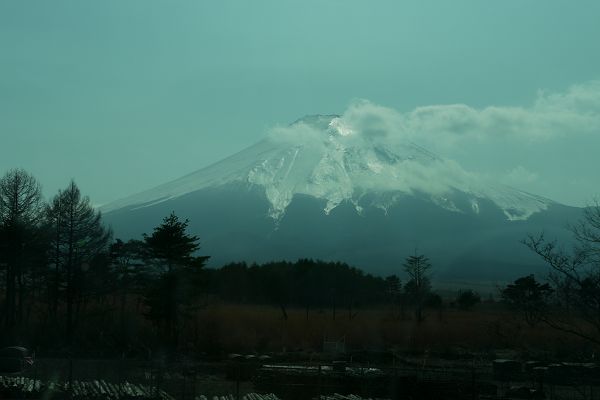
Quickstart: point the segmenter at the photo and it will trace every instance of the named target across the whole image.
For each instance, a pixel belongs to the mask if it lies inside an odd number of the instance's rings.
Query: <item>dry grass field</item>
[[[468,353],[477,354],[489,359],[508,350],[537,359],[583,360],[592,357],[593,348],[575,337],[557,331],[542,324],[530,326],[519,316],[508,310],[500,303],[484,302],[467,311],[447,306],[441,309],[425,309],[425,321],[417,323],[410,308],[401,311],[387,305],[349,310],[341,307],[336,308],[335,317],[332,309],[314,309],[286,308],[287,320],[283,316],[281,308],[275,306],[231,304],[212,301],[204,303],[187,316],[179,334],[179,351],[194,357],[205,355],[221,358],[230,353],[253,354],[280,353],[298,353],[310,358],[323,351],[323,341],[344,341],[348,352],[372,351],[377,352],[393,350],[402,353],[433,353],[450,357],[459,357]],[[107,357],[146,358],[156,356],[150,351],[160,347],[158,331],[143,315],[143,308],[136,308],[137,300],[128,305],[126,313],[122,318],[117,308],[109,304],[90,306],[77,331],[78,357]],[[62,330],[43,318],[40,323],[32,324],[24,334],[30,335],[32,346],[41,357],[63,357],[62,349],[51,347],[61,336]]]
[[[284,319],[280,308],[262,306],[217,304],[198,311],[194,318],[195,325],[199,331],[197,337],[205,348],[218,349],[229,352],[264,352],[301,351],[309,353],[321,351],[323,340],[345,340],[347,350],[384,350],[395,349],[402,352],[421,352],[454,353],[464,351],[490,353],[505,349],[541,356],[545,355],[570,358],[589,357],[591,352],[582,341],[551,329],[541,324],[532,327],[498,304],[482,304],[470,311],[454,309],[427,310],[425,321],[419,324],[414,319],[410,310],[405,310],[403,318],[399,311],[386,307],[352,310],[352,319],[348,310],[338,309],[334,318],[332,310],[314,310],[292,309],[287,310],[288,319]]]

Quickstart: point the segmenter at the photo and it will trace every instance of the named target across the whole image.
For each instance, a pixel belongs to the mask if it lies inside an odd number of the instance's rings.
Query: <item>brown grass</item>
[[[593,349],[581,340],[554,330],[542,324],[532,327],[497,303],[482,303],[470,312],[447,307],[441,311],[426,310],[426,320],[419,324],[415,321],[410,309],[405,310],[403,319],[399,314],[399,310],[386,306],[354,310],[352,319],[347,309],[337,308],[335,320],[331,309],[310,309],[307,316],[305,309],[293,308],[287,310],[288,318],[284,319],[280,308],[273,306],[222,304],[211,298],[188,319],[180,334],[179,344],[182,350],[191,354],[206,353],[220,355],[235,352],[246,354],[291,351],[310,353],[321,352],[323,340],[345,340],[347,350],[371,350],[426,351],[450,354],[469,352],[495,353],[504,348],[529,353],[537,358],[538,354],[572,358],[574,354],[583,357],[590,356]],[[138,357],[147,356],[149,349],[161,347],[159,331],[144,317],[136,299],[130,299],[125,318],[121,319],[118,307],[113,303],[88,305],[78,325],[76,338],[80,353],[108,357],[124,352]],[[33,315],[30,324],[23,327],[17,335],[24,338],[18,342],[30,345],[41,353],[60,356],[64,325],[60,320],[56,323],[44,317]]]
[[[345,340],[347,348],[353,350],[385,350],[393,348],[403,351],[429,351],[446,352],[461,348],[471,351],[493,351],[506,348],[530,352],[583,352],[588,351],[582,341],[541,325],[529,327],[516,316],[496,305],[483,305],[472,311],[449,309],[441,311],[428,311],[425,321],[419,324],[411,317],[410,309],[406,311],[404,320],[386,307],[359,310],[351,320],[347,310],[338,310],[334,320],[332,310],[311,310],[307,317],[304,309],[287,309],[288,319],[284,319],[281,310],[276,307],[220,304],[210,306],[198,312],[194,321],[198,330],[196,337],[199,347],[209,351],[246,352],[261,352],[296,351],[315,352],[321,350],[323,340]]]

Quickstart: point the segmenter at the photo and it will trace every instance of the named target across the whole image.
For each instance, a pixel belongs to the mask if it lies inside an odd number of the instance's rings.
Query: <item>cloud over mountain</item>
[[[592,81],[582,84],[574,85],[562,92],[551,93],[540,91],[529,106],[492,106],[477,108],[462,104],[420,106],[409,112],[403,112],[364,100],[353,101],[336,121],[335,127],[340,133],[336,139],[343,146],[362,146],[365,142],[392,147],[410,142],[422,146],[446,159],[453,160],[473,172],[477,171],[482,176],[516,185],[520,189],[540,193],[572,204],[572,198],[557,191],[556,187],[565,187],[567,173],[561,173],[557,168],[570,170],[570,175],[579,175],[581,184],[577,187],[569,187],[574,192],[589,191],[589,197],[600,191],[600,187],[583,187],[593,179],[590,159],[597,158],[594,149],[600,148],[600,81]],[[310,146],[323,146],[329,139],[323,133],[323,127],[300,122],[287,126],[277,126],[270,131],[269,138]],[[578,151],[582,160],[571,160],[567,166],[561,162],[562,151]],[[579,166],[579,161],[586,165]]]

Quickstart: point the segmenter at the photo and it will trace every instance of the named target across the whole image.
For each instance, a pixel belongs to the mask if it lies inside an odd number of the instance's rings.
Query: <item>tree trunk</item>
[[[125,290],[122,290],[121,296],[120,309],[120,326],[121,336],[124,340],[126,336],[125,333],[125,311],[126,299],[127,299]]]
[[[68,346],[70,347],[72,343],[73,335],[73,280],[74,242],[73,244],[74,238],[74,213],[73,209],[74,205],[70,204],[69,226],[68,239],[67,276],[67,314],[66,337]]]
[[[52,311],[55,318],[57,317],[58,313],[59,288],[60,284],[60,214],[61,210],[59,209],[56,216],[56,234],[55,241],[56,239],[55,248],[55,277],[53,291],[54,294]]]
[[[23,279],[23,273],[21,268],[19,268],[18,275],[17,274],[18,296],[17,321],[19,324],[23,322],[23,313],[24,307],[25,291]]]
[[[283,303],[280,303],[280,308],[282,313],[283,319],[287,321],[288,317],[288,315],[285,307]]]
[[[6,317],[6,328],[12,329],[15,324],[16,302],[15,267],[14,256],[12,262],[9,264],[7,272],[7,286],[6,299],[7,297],[6,306],[7,310]]]

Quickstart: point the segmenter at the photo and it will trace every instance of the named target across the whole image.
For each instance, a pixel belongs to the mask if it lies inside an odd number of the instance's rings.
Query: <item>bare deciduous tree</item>
[[[415,315],[418,323],[424,320],[423,311],[425,300],[431,288],[428,270],[431,268],[431,264],[426,256],[422,254],[418,255],[416,254],[407,258],[404,264],[404,268],[410,278],[405,286],[405,291],[410,297],[415,306]]]
[[[579,222],[570,228],[573,233],[574,241],[572,245],[567,247],[559,245],[555,240],[547,240],[542,233],[536,236],[530,235],[524,240],[524,244],[541,257],[551,268],[550,280],[554,290],[553,303],[549,310],[541,318],[543,322],[556,329],[578,336],[600,346],[600,205],[597,201],[595,204],[585,209],[583,217]]]
[[[0,180],[0,226],[2,247],[0,247],[2,263],[5,267],[5,286],[4,319],[5,326],[9,328],[15,325],[16,321],[22,319],[25,299],[25,275],[31,264],[26,256],[33,252],[25,252],[25,248],[34,244],[37,229],[40,225],[40,214],[42,206],[41,186],[33,176],[22,169],[11,169]]]
[[[55,228],[55,234],[53,246],[55,252],[54,256],[56,265],[56,280],[64,280],[65,298],[67,310],[66,321],[66,338],[68,345],[72,342],[75,318],[74,307],[76,301],[82,298],[83,282],[85,266],[89,265],[95,257],[106,251],[110,237],[110,232],[101,224],[101,214],[93,208],[88,197],[82,197],[79,188],[72,180],[67,188],[56,195],[49,209],[49,216]],[[64,278],[60,278],[59,267],[63,271]],[[55,289],[58,293],[58,283]]]

